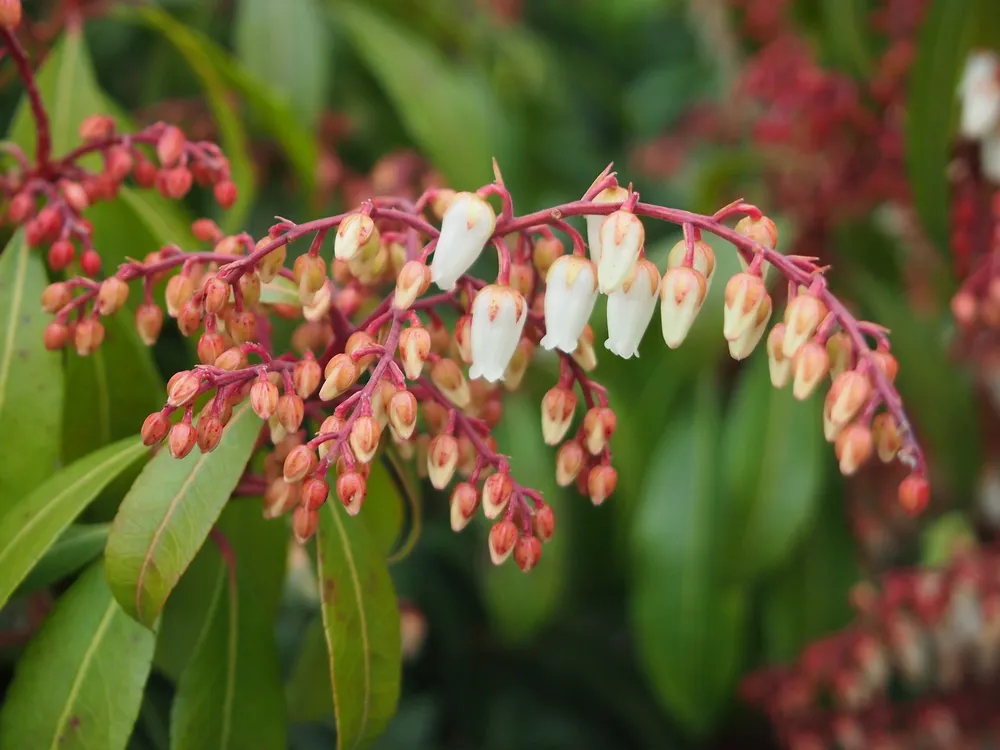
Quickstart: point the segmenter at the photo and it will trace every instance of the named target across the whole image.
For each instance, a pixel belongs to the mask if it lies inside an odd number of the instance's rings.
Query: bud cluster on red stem
[[[755,207],[739,200],[710,216],[644,203],[634,189],[620,185],[609,165],[578,200],[520,216],[495,164],[495,181],[472,193],[432,187],[416,198],[374,197],[345,213],[299,224],[280,217],[265,236],[226,235],[210,220],[200,219],[191,227],[202,249],[163,247],[99,280],[100,262],[82,213],[93,200],[111,199],[126,178],[179,200],[195,182],[212,186],[218,203],[228,207],[236,197],[227,162],[215,144],[189,142],[177,127],[160,123],[133,135],[120,134],[111,119],[98,115],[82,123],[80,147],[55,160],[41,148],[34,161],[15,151],[19,166],[1,178],[11,224],[24,226],[31,244],[50,243],[50,265],[63,269],[79,243],[83,275],[47,287],[41,305],[54,317],[44,333],[47,348],[71,346],[83,357],[104,342],[103,317],[119,313],[127,304],[132,282],[141,281],[141,299],[134,309],[136,330],[147,345],[155,344],[168,318],[184,337],[197,337],[198,365],[170,377],[164,408],[148,416],[140,431],[147,446],[163,444],[175,458],[216,449],[235,410],[251,408],[262,426],[263,476],[246,474],[239,491],[261,490],[267,518],[291,514],[294,536],[303,543],[316,532],[319,508],[333,495],[353,515],[364,507],[371,464],[389,446],[416,464],[435,489],[450,489],[451,527],[461,531],[481,508],[492,524],[487,547],[496,565],[511,557],[525,572],[536,565],[555,528],[555,516],[538,491],[520,485],[491,431],[502,417],[503,392],[516,390],[535,357],[558,359],[559,378],[542,400],[541,431],[546,444],[557,446],[555,477],[599,505],[613,495],[617,482],[610,446],[618,423],[604,388],[592,379],[598,348],[589,321],[599,295],[607,297],[607,350],[628,360],[636,354],[658,306],[662,336],[668,348],[681,347],[705,301],[716,272],[715,252],[701,237],[707,231],[732,244],[745,269],[725,283],[724,334],[733,359],[745,359],[765,339],[773,383],[805,400],[830,375],[824,408],[824,430],[846,475],[877,453],[884,462],[897,459],[911,471],[898,490],[903,507],[917,513],[927,501],[926,464],[893,383],[898,366],[882,327],[856,319],[828,289],[825,271],[812,257],[779,253],[776,225]],[[661,270],[645,256],[645,220],[675,223],[684,233]],[[292,339],[293,352],[277,353],[270,342],[270,316],[302,320]],[[775,308],[763,278],[772,269],[787,281],[789,301],[780,322],[768,329]],[[498,274],[491,282],[470,274],[486,247],[497,254]],[[92,153],[103,156],[103,171],[89,172],[79,161]],[[584,216],[586,237],[567,220]],[[48,128],[40,98],[36,126]]]

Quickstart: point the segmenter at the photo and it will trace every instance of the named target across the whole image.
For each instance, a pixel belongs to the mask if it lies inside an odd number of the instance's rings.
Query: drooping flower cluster
[[[856,622],[845,630],[812,644],[793,665],[766,670],[747,679],[742,687],[745,698],[767,710],[787,747],[799,750],[833,748],[940,748],[977,747],[1000,740],[1000,730],[995,711],[995,692],[1000,672],[1000,557],[994,549],[960,549],[954,562],[941,570],[902,570],[886,575],[879,590],[862,583],[855,592]]]

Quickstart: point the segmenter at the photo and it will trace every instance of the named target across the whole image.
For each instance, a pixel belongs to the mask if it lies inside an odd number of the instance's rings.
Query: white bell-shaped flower
[[[631,273],[637,261],[645,239],[644,228],[640,219],[629,211],[620,210],[608,215],[600,228],[601,259],[598,265],[598,279],[600,292],[610,294],[618,290]]]
[[[980,50],[970,54],[960,81],[958,92],[961,102],[961,108],[959,128],[961,135],[974,139],[984,138],[993,133],[1000,124],[1000,57],[993,52]]]
[[[546,333],[539,344],[546,350],[558,349],[571,355],[577,348],[579,339],[586,326],[597,299],[597,272],[594,264],[588,259],[572,255],[565,255],[558,258],[547,272],[544,305]]]
[[[528,307],[522,295],[511,287],[502,285],[488,285],[479,292],[473,301],[470,332],[472,360],[469,375],[471,379],[483,378],[490,382],[496,382],[502,380],[520,340],[528,314]]]
[[[608,337],[605,345],[611,352],[625,359],[638,355],[638,347],[655,311],[659,292],[660,276],[655,264],[644,258],[638,261],[632,273],[619,290],[608,296],[607,309]]]
[[[450,205],[443,215],[440,232],[430,266],[432,281],[444,291],[454,290],[457,281],[475,262],[493,233],[496,225],[496,215],[487,201],[474,193],[462,192],[455,194]]]
[[[600,230],[607,215],[586,215],[587,239],[590,257],[595,265],[599,265],[602,258]],[[609,204],[622,202],[628,198],[628,190],[620,186],[605,188],[591,201],[596,204]]]

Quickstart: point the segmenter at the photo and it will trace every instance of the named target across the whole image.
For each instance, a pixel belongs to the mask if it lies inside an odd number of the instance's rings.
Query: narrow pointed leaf
[[[110,527],[110,523],[94,523],[92,524],[73,524],[65,530],[29,573],[15,591],[14,596],[38,590],[56,583],[88,565],[102,553],[105,545]]]
[[[111,445],[80,460],[61,471],[22,500],[0,520],[0,608],[12,593],[71,523],[97,495],[106,486],[123,471],[146,454],[147,450],[138,438],[133,437]]]
[[[349,517],[339,504],[329,503],[321,508],[317,546],[322,615],[327,645],[339,750],[360,750],[369,746],[385,729],[396,710],[400,690],[401,670],[401,647],[400,622],[397,599],[382,552],[363,523]]]
[[[234,411],[217,450],[207,454],[195,451],[178,461],[163,449],[148,463],[125,498],[113,523],[105,553],[108,579],[115,596],[128,614],[149,627],[153,625],[170,593],[201,547],[239,480],[252,453],[261,428],[261,422],[250,408],[249,402],[245,402]]]
[[[284,750],[287,746],[284,698],[272,622],[275,597],[260,597],[258,572],[263,566],[280,574],[284,566],[284,543],[269,549],[256,545],[260,532],[280,542],[287,538],[283,527],[260,518],[259,507],[229,507],[220,521],[220,528],[231,546],[234,568],[227,566],[214,545],[207,545],[200,554],[211,557],[213,573],[212,597],[202,619],[190,658],[181,677],[173,704],[171,723],[171,750]]]
[[[52,474],[58,463],[63,395],[63,371],[60,353],[47,351],[43,344],[43,336],[48,320],[41,308],[41,296],[48,282],[41,255],[28,247],[22,231],[18,231],[0,255],[0,432],[4,449],[0,451],[0,519],[18,501]]]
[[[286,696],[290,720],[294,722],[313,722],[320,721],[333,714],[333,705],[331,679],[324,624],[321,617],[316,617],[307,627],[299,641],[300,647],[287,685]]]
[[[0,713],[0,747],[45,750],[125,750],[138,714],[153,655],[155,636],[127,616],[111,595],[100,563],[95,563],[61,598],[20,660]]]
[[[652,468],[632,521],[633,576],[632,581],[632,618],[640,660],[654,689],[672,716],[693,736],[705,736],[732,692],[738,672],[746,613],[746,595],[741,589],[723,584],[718,574],[719,561],[728,551],[717,514],[720,504],[718,459],[720,432],[718,395],[712,383],[703,381],[694,402],[678,415],[653,452]]]

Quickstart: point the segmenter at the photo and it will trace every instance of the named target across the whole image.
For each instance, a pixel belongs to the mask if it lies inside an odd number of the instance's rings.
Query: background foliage
[[[33,748],[46,732],[72,737],[72,720],[95,721],[104,733],[74,747],[123,748],[132,716],[138,716],[129,749],[332,747],[334,689],[342,734],[382,748],[671,748],[772,746],[767,726],[737,702],[740,675],[794,657],[809,640],[849,622],[848,590],[862,576],[848,525],[846,495],[874,495],[873,482],[845,485],[818,431],[819,402],[798,403],[770,387],[763,353],[737,367],[722,346],[720,282],[685,347],[668,352],[651,333],[638,361],[602,359],[597,374],[608,385],[619,426],[613,445],[621,480],[614,500],[597,509],[554,485],[552,452],[540,442],[538,403],[553,373],[531,371],[524,390],[508,400],[497,438],[519,478],[543,490],[559,516],[559,533],[532,574],[488,566],[484,524],[457,536],[448,530],[446,499],[421,484],[417,513],[387,474],[356,520],[325,512],[318,545],[321,568],[351,554],[378,574],[386,553],[419,522],[422,532],[413,552],[387,569],[411,630],[422,612],[427,638],[410,656],[400,688],[392,684],[391,653],[363,654],[344,646],[344,684],[331,686],[322,641],[327,608],[295,555],[286,571],[284,524],[264,521],[252,501],[229,502],[221,522],[240,567],[231,582],[216,547],[201,544],[215,516],[203,504],[183,504],[179,524],[203,530],[200,538],[167,538],[160,552],[178,574],[129,614],[159,629],[157,639],[117,608],[111,592],[136,583],[97,559],[105,542],[119,561],[155,529],[110,527],[119,503],[174,504],[178,491],[132,436],[163,399],[165,376],[187,365],[187,343],[171,331],[149,352],[123,317],[107,319],[107,343],[88,360],[43,351],[38,297],[47,282],[42,260],[14,236],[0,262],[0,387],[0,593],[14,596],[0,614],[5,633],[33,632],[42,610],[58,602],[35,638],[5,637],[1,657],[0,747]],[[651,201],[710,212],[740,195],[771,212],[751,141],[694,144],[672,178],[643,178],[639,147],[676,126],[691,106],[724,96],[733,74],[706,19],[723,4],[656,0],[533,0],[507,21],[501,4],[460,0],[165,0],[159,4],[103,3],[81,32],[60,29],[31,48],[45,55],[39,82],[55,122],[55,153],[71,148],[84,115],[108,111],[128,122],[172,119],[220,142],[232,162],[241,200],[219,222],[263,234],[276,215],[302,219],[349,206],[383,156],[404,148],[417,150],[455,188],[472,189],[491,179],[490,158],[496,156],[520,213],[579,196],[609,160]],[[957,503],[969,503],[980,463],[973,388],[946,357],[948,273],[936,297],[914,316],[904,295],[906,252],[871,216],[846,229],[833,248],[838,290],[892,330],[901,390],[932,451],[938,489]],[[978,26],[966,3],[935,1],[920,39],[909,98],[908,170],[916,203],[935,247],[947,255],[947,160],[955,79]],[[178,207],[147,191],[122,190],[121,200],[90,210],[106,272],[165,243],[191,244],[190,220],[217,211],[209,202]],[[872,53],[859,2],[799,1],[804,32],[830,64],[861,76]],[[218,511],[238,477],[232,467],[252,449],[246,430],[209,456],[200,480]],[[34,137],[18,86],[8,80],[0,99],[9,139],[28,147]],[[355,601],[376,628],[394,630],[397,617],[388,577]],[[358,670],[375,679],[375,706],[387,706],[401,688],[398,715],[361,716],[352,702]],[[660,258],[677,238],[651,226],[647,253]],[[911,532],[896,554],[897,562],[919,559],[921,535]],[[145,692],[111,706],[99,696],[146,682]],[[29,16],[47,18],[55,3],[25,4]],[[716,248],[725,276],[737,265],[731,251]],[[15,722],[30,707],[35,724]]]

